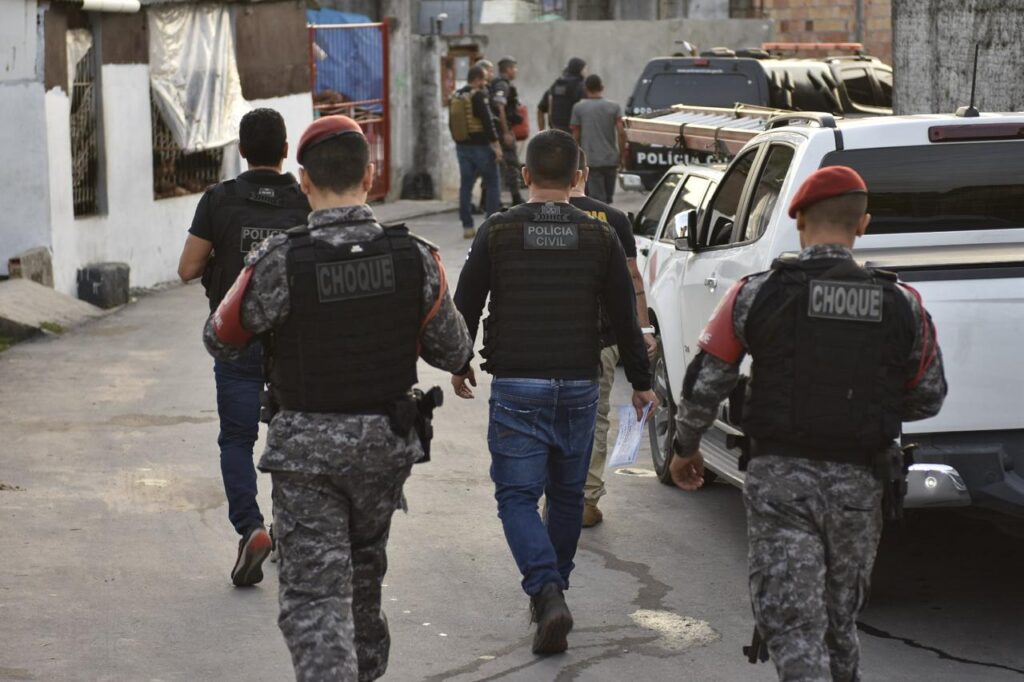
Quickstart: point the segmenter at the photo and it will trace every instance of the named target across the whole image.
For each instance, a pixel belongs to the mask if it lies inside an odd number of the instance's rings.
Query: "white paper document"
[[[652,406],[649,402],[644,408],[641,419],[637,421],[635,408],[631,405],[618,407],[619,429],[613,451],[607,461],[606,467],[610,469],[633,465],[636,463],[641,441],[644,437],[646,421]]]

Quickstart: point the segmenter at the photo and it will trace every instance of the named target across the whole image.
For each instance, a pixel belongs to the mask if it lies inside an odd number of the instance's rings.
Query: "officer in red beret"
[[[279,625],[292,656],[297,681],[374,680],[386,671],[390,643],[387,622],[381,610],[381,584],[386,568],[386,545],[392,513],[403,504],[402,487],[423,450],[414,426],[418,408],[409,391],[417,381],[417,358],[452,373],[469,363],[472,346],[464,320],[453,304],[438,250],[403,227],[380,225],[365,200],[375,178],[366,140],[358,123],[347,116],[325,116],[310,125],[299,142],[300,184],[313,210],[307,224],[269,238],[247,257],[246,266],[206,325],[203,339],[211,355],[229,359],[241,354],[255,338],[263,337],[270,359],[270,391],[265,404],[270,419],[266,447],[258,468],[272,473],[275,539],[279,552]]]
[[[834,165],[814,172],[800,187],[789,208],[804,247],[797,257],[777,260],[769,271],[742,279],[726,294],[699,340],[701,351],[686,370],[670,472],[678,487],[691,491],[703,486],[702,434],[715,422],[719,405],[737,387],[741,359],[749,352],[752,362],[741,423],[747,441],[740,467],[746,466],[744,498],[747,511],[749,550],[749,586],[758,638],[766,644],[781,680],[860,680],[856,619],[865,602],[883,520],[884,489],[898,490],[905,476],[898,446],[902,422],[935,416],[944,401],[946,386],[935,330],[916,290],[897,282],[894,274],[863,268],[854,261],[851,248],[869,225],[867,186],[853,169]]]

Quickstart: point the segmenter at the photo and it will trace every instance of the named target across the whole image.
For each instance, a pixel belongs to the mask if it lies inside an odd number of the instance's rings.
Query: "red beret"
[[[356,121],[346,115],[330,115],[320,117],[307,127],[300,139],[296,155],[297,160],[301,165],[304,152],[310,148],[325,141],[344,135],[355,134],[364,135],[363,131]]]
[[[867,188],[865,182],[857,172],[851,168],[844,166],[830,166],[819,169],[807,177],[793,198],[788,210],[788,216],[795,219],[797,212],[821,201],[843,195],[854,193],[867,193]]]

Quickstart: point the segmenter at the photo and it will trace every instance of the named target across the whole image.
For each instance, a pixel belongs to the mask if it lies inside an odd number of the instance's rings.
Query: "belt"
[[[820,461],[826,461],[868,467],[873,467],[874,451],[859,449],[842,449],[811,447],[770,439],[756,439],[750,438],[750,458],[772,455],[786,457],[794,457]]]

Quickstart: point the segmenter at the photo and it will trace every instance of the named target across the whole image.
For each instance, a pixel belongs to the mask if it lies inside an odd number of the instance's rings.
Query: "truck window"
[[[671,241],[686,235],[676,229],[675,216],[684,211],[699,209],[705,195],[711,183],[708,179],[700,176],[692,175],[685,180],[683,187],[678,193],[672,207],[667,215],[665,228],[662,234],[662,240]]]
[[[787,145],[776,144],[771,146],[761,171],[751,202],[745,227],[737,235],[736,242],[746,242],[756,240],[764,233],[773,214],[782,186],[794,157],[794,149]]]
[[[759,149],[755,148],[747,151],[737,158],[729,168],[720,184],[719,188],[704,212],[706,217],[701,221],[701,232],[698,242],[703,246],[719,246],[728,244],[731,240],[732,232],[744,187]]]
[[[831,152],[824,157],[822,166],[845,165],[852,167],[862,175],[869,190],[868,212],[873,216],[867,234],[921,233],[970,230],[1024,228],[1024,140],[953,143],[838,151]]]
[[[875,69],[874,73],[880,89],[881,100],[879,103],[880,106],[892,108],[892,91],[893,85],[892,72],[880,69]]]
[[[663,213],[674,191],[681,179],[682,173],[672,173],[667,175],[655,189],[652,194],[639,213],[634,223],[634,234],[638,236],[653,237],[656,233]]]
[[[875,100],[872,88],[870,77],[866,69],[862,68],[855,68],[851,69],[843,69],[842,76],[848,94],[852,102],[859,105],[875,106]]]
[[[743,73],[725,73],[704,68],[687,72],[663,73],[654,75],[646,93],[646,106],[655,109],[667,108],[675,104],[684,104],[700,106],[730,107],[737,103],[744,103],[754,105],[765,105],[756,82]]]

